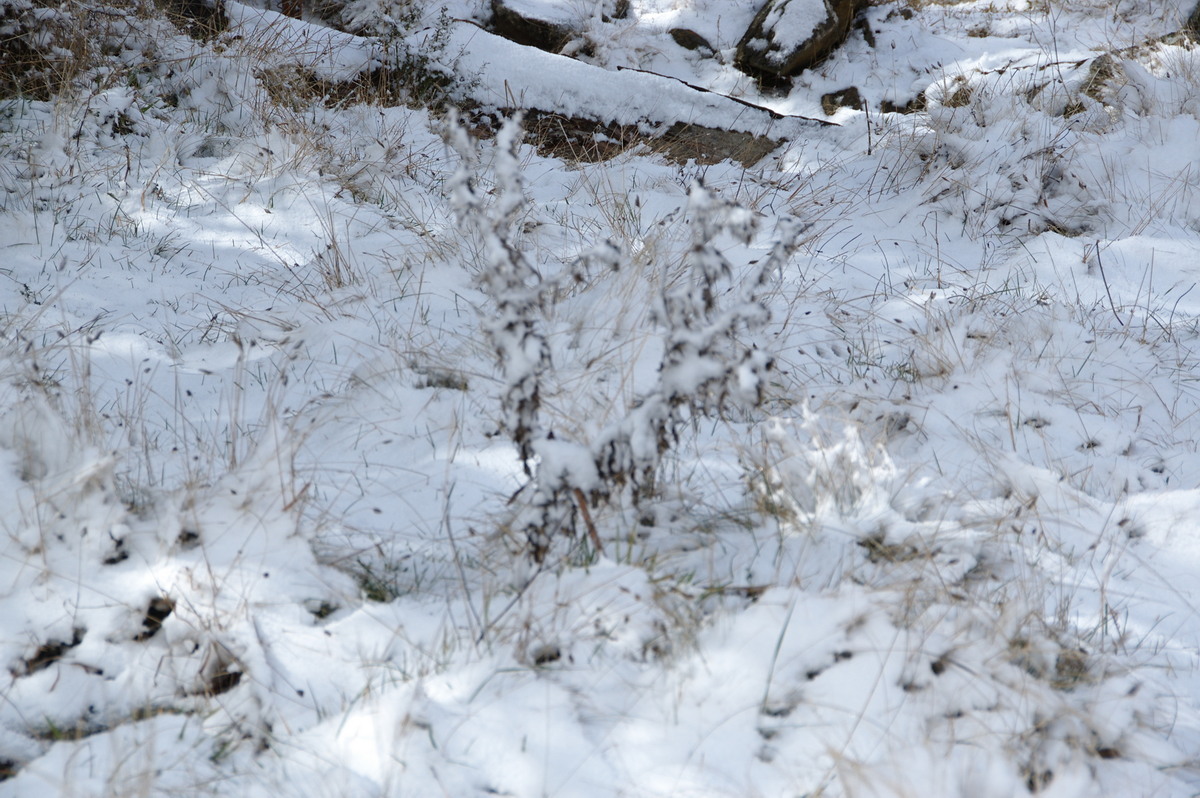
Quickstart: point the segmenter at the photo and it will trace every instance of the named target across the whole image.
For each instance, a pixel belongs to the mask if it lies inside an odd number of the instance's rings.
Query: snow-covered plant
[[[657,384],[628,414],[604,432],[594,446],[596,465],[606,485],[632,484],[634,502],[641,502],[654,494],[656,473],[666,451],[678,441],[680,428],[689,416],[718,413],[732,405],[745,407],[757,405],[762,399],[764,375],[772,366],[772,358],[747,336],[767,321],[768,313],[763,296],[798,242],[805,225],[791,217],[779,220],[776,244],[751,275],[740,279],[717,243],[724,234],[748,245],[758,231],[757,218],[748,210],[717,197],[698,182],[690,190],[688,207],[692,241],[683,273],[673,277],[664,265],[661,296],[657,297],[653,315],[662,332],[664,350]]]
[[[384,32],[390,29],[405,29],[411,27],[421,19],[421,6],[409,0],[347,0],[343,2],[336,0],[327,0],[319,5],[319,12],[323,17],[336,19],[344,29],[357,33],[369,33]]]
[[[915,138],[899,137],[897,151],[929,187],[928,201],[963,220],[972,235],[1025,234],[1049,231],[1074,236],[1096,228],[1106,213],[1106,203],[1086,187],[1090,178],[1080,164],[1080,147],[1086,147],[1095,134],[1112,126],[1109,110],[1094,99],[1096,77],[1088,66],[1058,71],[1056,79],[1046,81],[1039,70],[998,71],[993,73],[945,76],[927,87],[925,123],[917,125]],[[924,181],[931,173],[939,176],[938,181]],[[915,158],[906,145],[915,144]]]
[[[149,4],[141,0],[117,0],[104,4],[102,14],[78,4],[46,2],[42,0],[0,0],[0,94],[0,98],[24,97],[43,100],[71,87],[81,79],[105,87],[113,85],[113,77],[126,69],[143,67],[154,54],[155,46],[150,36],[143,40],[142,52],[128,52],[131,32],[154,25],[146,20]],[[112,56],[123,51],[122,61]]]
[[[451,102],[451,94],[468,83],[452,68],[456,54],[447,53],[453,19],[445,5],[424,3],[413,0],[321,0],[315,10],[316,15],[334,27],[360,36],[373,38],[379,58],[369,74],[365,72],[361,84],[369,95],[388,98],[389,103],[435,108]]]
[[[663,351],[657,384],[592,441],[572,442],[548,427],[540,416],[542,377],[551,366],[547,340],[541,323],[547,303],[565,281],[580,281],[594,266],[616,267],[619,251],[606,241],[552,275],[543,274],[514,243],[513,234],[526,202],[516,150],[521,134],[519,120],[508,120],[496,138],[493,200],[477,186],[475,173],[479,157],[465,130],[453,119],[447,137],[462,161],[450,187],[452,202],[462,226],[475,232],[481,250],[477,283],[490,300],[483,327],[501,367],[504,381],[501,427],[515,444],[527,476],[534,481],[529,515],[521,524],[533,559],[541,561],[560,532],[574,538],[581,513],[595,547],[601,543],[586,508],[607,501],[627,489],[634,505],[641,507],[656,494],[655,478],[667,451],[678,441],[681,428],[689,417],[722,412],[730,406],[755,406],[762,398],[764,376],[773,360],[747,336],[769,318],[762,296],[790,255],[804,226],[790,217],[779,222],[779,240],[748,277],[740,279],[718,245],[724,235],[748,246],[759,228],[754,213],[717,197],[698,182],[689,192],[690,248],[679,275],[664,262],[660,295],[654,299],[652,318],[662,331]]]
[[[27,345],[20,353],[8,340],[0,348],[0,489],[7,510],[0,522],[5,554],[0,570],[6,588],[0,598],[4,626],[0,655],[8,676],[0,717],[5,729],[0,755],[7,769],[43,754],[56,740],[87,736],[164,713],[202,715],[222,747],[236,748],[246,740],[265,747],[273,725],[296,706],[297,690],[279,689],[282,661],[261,631],[278,610],[291,623],[317,612],[355,599],[356,587],[348,577],[318,563],[309,542],[315,529],[304,520],[304,492],[293,489],[291,468],[298,437],[282,427],[264,432],[244,461],[207,483],[166,490],[140,481],[129,491],[128,447],[105,449],[97,432],[109,415],[92,405],[84,387],[87,365],[74,374],[66,363],[81,364],[87,350],[64,351],[73,338],[55,346],[37,346],[25,331],[2,329]],[[135,790],[114,788],[108,794],[137,794]]]
[[[479,156],[465,129],[453,118],[448,131],[449,143],[463,161],[451,182],[451,197],[459,222],[476,233],[482,247],[477,282],[494,304],[491,316],[484,320],[485,331],[500,363],[506,387],[502,399],[503,416],[501,426],[515,443],[527,474],[531,474],[532,440],[542,434],[537,417],[540,404],[539,376],[549,363],[549,350],[543,333],[537,328],[536,317],[545,299],[542,277],[521,251],[512,244],[511,234],[524,202],[524,191],[516,151],[521,135],[520,118],[509,120],[497,135],[494,171],[496,181],[495,202],[489,205],[487,192],[479,187],[473,175]]]
[[[492,203],[474,176],[479,153],[453,112],[446,137],[462,161],[450,184],[452,205],[463,227],[474,232],[481,246],[477,284],[491,301],[483,326],[502,370],[504,382],[501,427],[516,445],[526,475],[534,477],[533,463],[539,456],[543,463],[537,474],[533,516],[525,524],[531,552],[540,561],[556,532],[575,532],[576,507],[574,493],[581,483],[594,482],[575,468],[547,469],[556,437],[540,419],[542,373],[550,366],[549,347],[539,322],[550,295],[564,282],[581,280],[592,265],[617,266],[618,250],[608,241],[567,265],[557,276],[544,276],[513,242],[514,231],[526,201],[517,150],[523,132],[519,117],[508,120],[497,135],[493,168],[495,184]]]

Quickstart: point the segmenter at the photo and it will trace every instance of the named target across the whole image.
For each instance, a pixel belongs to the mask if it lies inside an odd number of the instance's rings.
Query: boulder
[[[768,0],[756,15],[738,45],[735,63],[745,72],[770,80],[791,76],[820,62],[845,40],[862,0]]]

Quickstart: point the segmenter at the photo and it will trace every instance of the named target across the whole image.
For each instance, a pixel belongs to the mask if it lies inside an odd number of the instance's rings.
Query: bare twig
[[[600,538],[590,516],[586,498],[583,493],[578,487],[574,487],[573,492],[586,526],[589,537],[595,549],[598,554],[603,554],[603,551]]]
[[[1109,284],[1106,277],[1100,253],[1101,250],[1099,240],[1094,245],[1097,263],[1107,295],[1110,307],[1117,321],[1121,326],[1125,326],[1119,315],[1114,303]]]

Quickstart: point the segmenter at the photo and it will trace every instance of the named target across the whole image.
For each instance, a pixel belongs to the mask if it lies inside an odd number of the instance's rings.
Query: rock
[[[667,31],[667,32],[679,46],[691,51],[702,50],[714,51],[714,49],[708,41],[702,36],[694,31],[684,28],[673,28]]]
[[[841,90],[823,95],[821,99],[822,109],[826,115],[833,115],[838,109],[846,107],[861,110],[866,106],[858,89],[852,86]]]
[[[797,73],[814,65],[826,57],[845,40],[862,0],[768,0],[755,17],[737,47],[736,64],[747,73],[770,79],[783,78]]]
[[[1200,3],[1198,3],[1191,13],[1186,22],[1184,27],[1187,30],[1200,37]]]
[[[560,52],[564,46],[577,37],[591,18],[583,5],[564,0],[491,0],[492,16],[489,27],[491,31],[516,43],[556,53]],[[602,0],[600,7],[600,20],[605,22],[624,17],[628,11],[628,0]],[[590,9],[594,4],[585,4]]]
[[[889,99],[884,99],[880,104],[880,111],[886,113],[891,113],[910,114],[925,110],[926,106],[926,98],[923,91],[916,96],[905,102],[894,101]]]

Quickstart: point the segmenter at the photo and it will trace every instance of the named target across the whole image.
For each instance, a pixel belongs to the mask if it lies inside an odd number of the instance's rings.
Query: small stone
[[[926,100],[923,92],[906,102],[902,103],[886,99],[880,103],[880,110],[885,113],[890,113],[911,114],[924,110],[926,106]]]
[[[861,110],[865,109],[865,104],[857,87],[853,86],[823,95],[821,99],[822,109],[826,115],[832,115],[841,108],[850,108]]]
[[[702,50],[713,51],[711,44],[702,36],[694,31],[684,28],[673,28],[667,31],[667,32],[679,46],[691,51]]]

